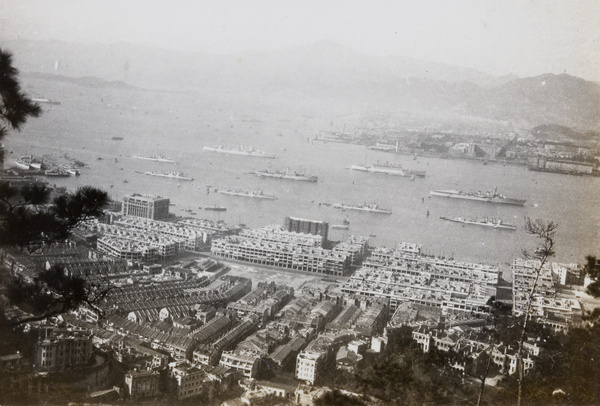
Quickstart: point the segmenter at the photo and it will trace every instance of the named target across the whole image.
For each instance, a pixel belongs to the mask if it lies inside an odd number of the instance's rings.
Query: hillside
[[[555,124],[581,131],[600,131],[600,88],[598,84],[565,74],[559,75],[546,74],[530,78],[521,78],[511,75],[496,78],[476,70],[397,56],[379,57],[366,55],[329,41],[322,41],[306,46],[300,46],[274,51],[249,51],[226,55],[177,52],[122,44],[98,45],[70,44],[52,41],[42,42],[11,41],[4,46],[15,54],[15,63],[23,73],[46,74],[48,79],[87,78],[84,82],[97,85],[91,77],[108,82],[111,87],[133,86],[144,89],[193,91],[211,96],[238,97],[242,100],[267,100],[275,104],[289,104],[331,106],[337,111],[377,110],[391,112],[416,112],[434,117],[446,116],[456,121],[466,117],[512,124],[521,128],[529,128],[546,124]]]

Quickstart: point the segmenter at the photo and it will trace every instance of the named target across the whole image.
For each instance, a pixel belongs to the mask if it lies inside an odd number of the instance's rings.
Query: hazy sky
[[[0,41],[8,39],[51,39],[82,42],[124,42],[157,46],[170,49],[231,53],[246,50],[267,50],[307,44],[324,39],[332,40],[362,52],[375,55],[400,55],[477,68],[490,73],[501,75],[511,72],[524,76],[548,72],[559,73],[564,72],[600,81],[600,0],[521,0],[517,1],[459,0],[380,0],[368,1],[346,0],[271,1],[185,0],[0,0]]]

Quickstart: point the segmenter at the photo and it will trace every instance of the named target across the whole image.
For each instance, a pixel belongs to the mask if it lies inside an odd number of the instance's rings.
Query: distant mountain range
[[[432,114],[473,117],[510,123],[519,128],[532,128],[539,125],[554,124],[582,131],[600,130],[600,84],[565,74],[558,75],[548,74],[521,79],[513,75],[494,77],[477,70],[397,56],[379,57],[366,55],[329,41],[274,51],[249,51],[226,55],[178,52],[124,44],[90,45],[55,42],[6,41],[3,47],[13,52],[18,69],[23,73],[36,73],[55,76],[54,80],[77,80],[81,85],[131,87],[146,89],[190,91],[237,94],[244,98],[283,98],[288,103],[336,103],[341,106],[363,106],[390,111],[418,111]]]

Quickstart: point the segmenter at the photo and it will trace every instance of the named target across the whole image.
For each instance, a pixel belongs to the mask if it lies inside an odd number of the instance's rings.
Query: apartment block
[[[135,193],[124,197],[123,200],[122,212],[124,215],[159,220],[169,218],[169,207],[170,199],[144,194],[139,194]]]
[[[323,237],[323,241],[326,241],[328,238],[328,234],[329,226],[327,222],[296,217],[289,216],[285,218],[284,225],[285,230],[299,233],[319,235]]]

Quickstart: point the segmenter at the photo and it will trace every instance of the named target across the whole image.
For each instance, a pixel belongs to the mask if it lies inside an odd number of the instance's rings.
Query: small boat
[[[64,164],[59,167],[60,170],[64,171],[73,176],[78,176],[80,175],[80,171],[79,173],[77,166],[69,164]]]
[[[59,168],[55,169],[50,169],[45,171],[44,173],[46,176],[57,177],[67,177],[71,176],[68,172],[64,171]]]

